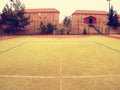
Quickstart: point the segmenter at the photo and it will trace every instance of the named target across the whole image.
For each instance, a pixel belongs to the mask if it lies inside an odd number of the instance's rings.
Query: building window
[[[99,24],[101,22],[101,18],[99,18]]]
[[[37,14],[40,16],[41,16],[41,13]]]
[[[47,14],[48,13],[44,13],[45,17]]]
[[[51,22],[54,23],[54,20]]]
[[[52,14],[50,12],[50,20],[52,18]]]
[[[44,16],[44,19],[46,19],[46,16]]]
[[[57,21],[55,19],[54,23],[57,24]]]
[[[47,22],[48,21],[44,21],[45,25]]]
[[[80,20],[80,23],[82,23],[82,17]]]
[[[51,15],[50,18],[51,19],[53,19]]]
[[[28,16],[31,16],[31,14],[28,14]]]

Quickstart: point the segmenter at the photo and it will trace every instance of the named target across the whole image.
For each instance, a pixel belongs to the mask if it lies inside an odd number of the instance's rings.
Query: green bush
[[[65,31],[65,29],[63,27],[60,31],[60,34],[63,35]]]

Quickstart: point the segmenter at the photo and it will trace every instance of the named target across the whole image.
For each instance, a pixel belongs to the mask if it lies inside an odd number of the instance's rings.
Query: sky
[[[71,16],[74,11],[75,13],[75,10],[101,10],[108,11],[109,9],[109,2],[108,4],[107,0],[20,0],[21,2],[25,4],[26,8],[55,8],[59,10],[60,12],[60,21],[62,21],[63,20],[65,16]],[[119,15],[120,13],[120,0],[111,0],[111,5],[113,5],[114,9],[115,10],[116,10]],[[0,0],[0,12],[1,12],[5,4],[9,2],[9,0]]]

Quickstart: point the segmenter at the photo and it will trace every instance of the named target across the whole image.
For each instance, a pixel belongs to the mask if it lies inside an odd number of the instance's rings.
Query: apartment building
[[[89,33],[97,34],[99,32],[96,30],[101,30],[99,31],[105,33],[105,32],[107,28],[107,25],[106,25],[108,21],[108,15],[107,17],[108,13],[109,12],[103,11],[89,10],[76,10],[72,15],[72,27],[71,34],[82,34],[83,33],[83,29],[86,28],[88,34]]]
[[[40,24],[41,22],[45,24],[51,23],[55,25],[59,24],[59,13],[60,13],[57,9],[53,8],[41,8],[37,9],[27,9],[25,10],[27,17],[29,14],[30,18],[30,26],[29,24],[26,28],[30,34],[38,34],[40,29]]]

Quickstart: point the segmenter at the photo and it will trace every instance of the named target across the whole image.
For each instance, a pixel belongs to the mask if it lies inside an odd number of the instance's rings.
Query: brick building
[[[28,34],[38,34],[40,31],[40,23],[43,22],[45,24],[51,23],[56,25],[59,24],[59,13],[60,13],[57,9],[53,8],[42,8],[38,9],[26,9],[25,11],[27,16],[30,15],[30,25],[29,25],[25,28],[28,30]]]
[[[120,23],[120,13],[118,16],[119,21]]]
[[[92,34],[105,33],[107,29],[107,27],[106,23],[108,22],[108,18],[107,16],[108,12],[104,11],[87,10],[76,10],[72,15],[72,29],[70,33],[73,34],[81,34],[83,33],[83,29],[86,28],[87,33]]]

